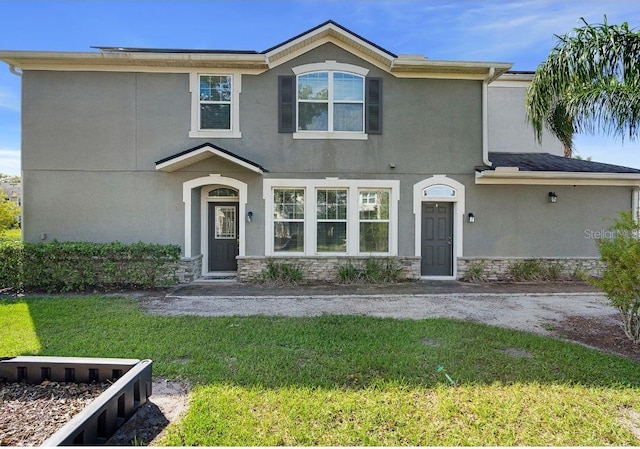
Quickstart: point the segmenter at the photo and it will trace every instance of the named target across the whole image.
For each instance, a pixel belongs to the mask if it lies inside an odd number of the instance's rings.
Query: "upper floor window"
[[[192,99],[191,112],[191,128],[189,136],[197,138],[210,137],[241,137],[239,126],[239,112],[238,108],[241,78],[241,74],[190,73],[190,87]]]
[[[199,75],[199,130],[231,130],[231,115],[232,77],[227,75]]]
[[[380,134],[382,130],[382,78],[367,77],[369,70],[358,66],[332,61],[304,65],[292,68],[294,76],[280,76],[278,87],[278,125],[280,133],[293,133],[293,138],[306,139],[367,139],[367,134]]]
[[[326,71],[322,72],[314,72],[298,76],[297,80],[298,106],[297,131],[325,131],[364,132],[364,77],[356,74],[341,72]]]

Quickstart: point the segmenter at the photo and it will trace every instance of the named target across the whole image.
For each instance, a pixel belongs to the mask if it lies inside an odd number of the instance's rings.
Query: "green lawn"
[[[434,319],[419,321],[336,316],[310,318],[242,317],[213,318],[148,316],[140,311],[136,300],[107,297],[77,297],[69,298],[35,298],[0,302],[0,355],[38,354],[43,355],[153,358],[155,376],[186,379],[194,384],[188,415],[169,429],[162,445],[479,445],[486,446],[509,445],[640,445],[633,433],[640,407],[640,364],[567,343],[524,333],[452,320]],[[456,384],[452,387],[437,366],[442,365]]]

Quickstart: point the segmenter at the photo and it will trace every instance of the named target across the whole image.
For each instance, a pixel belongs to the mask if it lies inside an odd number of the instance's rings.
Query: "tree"
[[[590,280],[593,284],[602,289],[614,307],[618,309],[623,322],[624,331],[628,338],[636,344],[640,344],[640,272],[638,268],[640,264],[640,226],[634,219],[633,215],[629,212],[623,212],[610,228],[611,238],[598,240],[598,247],[604,267],[602,277]]]
[[[9,229],[17,225],[18,221],[18,217],[20,213],[20,209],[18,205],[13,202],[9,201],[4,198],[4,195],[0,194],[0,231],[5,231],[3,230]]]
[[[592,25],[581,19],[586,26],[577,28],[563,36],[555,36],[559,40],[543,64],[539,66],[528,89],[526,102],[527,116],[535,131],[538,142],[542,141],[542,131],[545,126],[565,145],[565,156],[571,157],[574,133],[594,133],[598,130],[606,134],[634,140],[638,137],[640,119],[640,33],[630,29],[627,21],[620,25],[608,25],[605,15],[603,24]]]

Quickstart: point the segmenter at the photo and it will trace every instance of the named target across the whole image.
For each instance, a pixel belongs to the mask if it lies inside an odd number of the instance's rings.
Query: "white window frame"
[[[265,255],[276,257],[316,256],[329,257],[378,255],[391,256],[397,256],[398,248],[398,209],[400,186],[400,180],[350,180],[334,178],[324,179],[263,179],[263,198],[265,202]],[[273,247],[274,219],[273,189],[305,188],[305,231],[304,253],[275,252]],[[316,214],[317,200],[316,189],[347,189],[347,249],[345,253],[320,253],[316,251],[317,237],[317,219]],[[358,196],[360,190],[379,190],[382,189],[390,190],[389,233],[389,251],[384,253],[359,252],[359,219]]]
[[[389,192],[389,200],[391,203],[392,192],[388,189],[376,188],[378,189],[366,188],[359,188],[358,191],[358,201],[357,205],[358,209],[358,234],[360,231],[360,225],[363,223],[388,223],[387,236],[388,241],[390,241],[391,213],[391,204],[389,206],[389,214],[388,218],[384,219],[364,219],[360,217],[359,213],[359,209],[361,205],[371,205],[376,203],[371,201],[372,197],[368,194],[366,198],[366,203],[360,201],[360,196],[363,192],[380,191],[385,191]],[[368,252],[366,253],[375,255],[379,254],[387,254],[384,252]],[[360,242],[357,244],[360,245]]]
[[[295,132],[293,134],[293,139],[334,139],[357,140],[367,140],[368,136],[366,132],[366,76],[370,73],[368,69],[359,66],[333,61],[326,61],[323,63],[316,63],[303,65],[292,68],[293,73],[296,75],[295,92],[296,96]],[[328,105],[328,131],[302,131],[298,130],[299,103],[298,94],[298,80],[299,76],[316,72],[329,72],[328,83],[329,94]],[[363,77],[363,131],[333,131],[333,73],[338,72],[361,76]]]
[[[226,71],[224,72],[190,72],[191,114],[191,127],[189,134],[189,138],[241,138],[239,108],[239,99],[241,91],[241,84],[242,76],[240,72]],[[206,129],[200,129],[200,76],[226,76],[231,77],[231,84],[230,129],[226,130]]]
[[[306,248],[307,236],[304,234],[303,241],[303,251],[276,251],[274,247],[275,231],[275,223],[303,223],[303,228],[306,235],[306,227],[305,223],[307,218],[306,197],[306,189],[298,187],[273,187],[271,191],[271,199],[272,211],[271,215],[266,215],[271,218],[271,224],[273,231],[270,237],[271,241],[271,246],[275,254],[284,255],[289,255],[304,254],[304,249]],[[303,190],[304,194],[303,213],[303,218],[285,219],[277,218],[275,217],[274,194],[276,190]]]

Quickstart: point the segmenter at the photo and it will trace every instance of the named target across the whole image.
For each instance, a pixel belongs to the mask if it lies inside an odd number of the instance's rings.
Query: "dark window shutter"
[[[366,133],[371,134],[382,134],[382,78],[367,77],[366,79],[365,94],[365,113]]]
[[[296,109],[295,80],[295,76],[278,76],[278,132],[283,133],[291,133],[295,132],[296,114]]]

